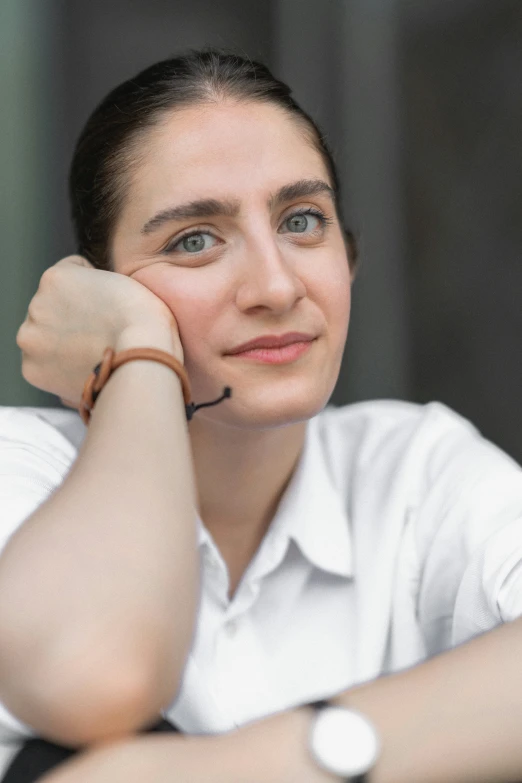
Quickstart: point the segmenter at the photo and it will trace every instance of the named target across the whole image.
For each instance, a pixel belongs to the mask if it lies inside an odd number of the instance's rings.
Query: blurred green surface
[[[23,382],[15,336],[43,269],[74,250],[66,189],[67,171],[75,141],[90,111],[110,88],[154,61],[192,47],[211,45],[230,47],[267,62],[277,75],[291,84],[299,101],[318,119],[337,157],[344,191],[346,221],[361,239],[362,263],[354,289],[349,341],[333,399],[336,405],[377,397],[399,397],[422,403],[437,398],[473,421],[487,436],[522,463],[521,363],[518,359],[522,328],[521,202],[522,138],[522,2],[518,0],[422,0],[251,0],[88,0],[0,0],[0,348],[0,404],[38,405],[56,402]]]
[[[35,291],[46,257],[48,200],[45,191],[47,161],[45,153],[45,107],[48,84],[46,76],[46,46],[49,40],[45,33],[48,5],[30,0],[3,0],[0,4],[0,103],[2,107],[0,125],[0,152],[1,190],[0,219],[2,243],[0,258],[0,358],[1,364],[0,405],[47,405],[56,403],[56,398],[38,391],[25,382],[20,373],[20,354],[15,341],[17,329],[24,318],[31,295]]]

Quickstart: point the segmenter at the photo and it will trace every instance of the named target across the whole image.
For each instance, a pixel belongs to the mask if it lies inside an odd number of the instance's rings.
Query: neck
[[[304,441],[306,422],[264,430],[248,430],[233,428],[202,417],[190,423],[190,434],[194,463],[200,516],[222,553],[254,554],[269,526],[281,497],[289,482],[298,461]]]

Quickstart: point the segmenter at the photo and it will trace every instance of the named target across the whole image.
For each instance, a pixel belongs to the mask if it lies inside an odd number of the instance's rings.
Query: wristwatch
[[[315,713],[309,735],[309,750],[316,763],[322,768],[338,776],[346,783],[365,783],[368,779],[367,774],[374,765],[379,755],[380,743],[376,729],[368,718],[356,710],[331,704],[328,700],[321,700],[306,705],[314,709]]]

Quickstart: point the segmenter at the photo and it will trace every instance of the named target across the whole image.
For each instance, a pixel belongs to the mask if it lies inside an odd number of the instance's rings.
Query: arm
[[[149,783],[255,783],[338,783],[337,779],[315,767],[305,752],[310,716],[304,709],[275,715],[228,734],[213,736],[184,737],[179,735],[141,736],[113,744],[91,749],[56,768],[39,780],[38,783]]]
[[[381,734],[382,754],[370,778],[371,783],[485,783],[522,780],[522,669],[520,662],[522,647],[522,619],[518,619],[408,670],[350,689],[335,698],[338,703],[358,709],[372,719]],[[142,737],[121,744],[92,750],[50,773],[41,783],[159,783],[169,783],[174,779],[179,783],[282,783],[337,783],[335,778],[317,768],[307,752],[307,739],[312,713],[306,709],[296,709],[252,723],[232,733],[215,737]]]
[[[60,488],[13,534],[0,559],[0,692],[5,706],[42,736],[62,744],[82,744],[133,731],[155,716],[175,695],[192,638],[199,590],[193,471],[180,381],[174,372],[158,363],[134,361],[118,368],[99,397],[80,455]],[[145,344],[183,357],[172,323],[146,301],[110,342],[117,351]],[[116,282],[143,287],[117,274]],[[102,308],[92,319],[104,317]]]
[[[522,745],[521,738],[522,716],[522,618],[518,618],[408,670],[350,689],[338,697],[339,703],[359,709],[372,719],[382,735],[383,754],[370,783],[386,783],[398,780],[407,783],[421,780],[425,783],[485,783],[522,780]]]

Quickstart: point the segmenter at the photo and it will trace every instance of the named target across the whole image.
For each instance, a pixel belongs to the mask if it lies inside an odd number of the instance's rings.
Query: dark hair
[[[138,144],[144,133],[160,120],[164,113],[173,109],[230,97],[245,100],[271,103],[282,108],[301,123],[326,165],[339,207],[339,182],[332,155],[322,134],[313,119],[294,101],[289,86],[274,78],[264,64],[215,49],[203,49],[156,63],[112,90],[90,116],[77,142],[70,169],[69,186],[73,222],[77,243],[77,251],[98,268],[111,269],[110,246],[113,229],[125,196],[125,187],[131,167],[136,164]],[[346,232],[348,253],[351,264],[355,261],[355,243],[351,234]]]

